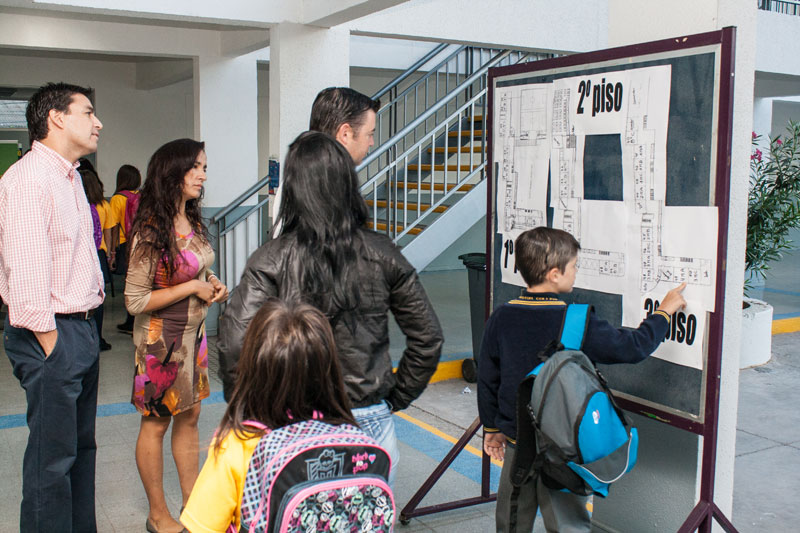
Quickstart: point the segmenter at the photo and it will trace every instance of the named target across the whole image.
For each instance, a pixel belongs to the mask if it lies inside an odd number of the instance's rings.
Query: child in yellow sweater
[[[255,448],[264,432],[244,423],[248,421],[257,421],[271,429],[322,416],[324,422],[336,425],[344,423],[356,425],[343,383],[332,332],[326,317],[311,305],[296,303],[289,303],[273,298],[268,300],[251,321],[246,331],[241,357],[238,363],[236,384],[226,411],[215,436],[208,456],[181,517],[181,521],[191,533],[225,532],[232,523],[238,532],[241,519],[241,502],[247,470]]]

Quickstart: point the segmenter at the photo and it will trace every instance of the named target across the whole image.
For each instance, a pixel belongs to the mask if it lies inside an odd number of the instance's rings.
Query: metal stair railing
[[[505,64],[523,62],[536,55],[504,50],[496,54],[451,91],[447,97],[441,99],[411,121],[391,138],[369,154],[356,170],[367,175],[361,189],[362,194],[372,205],[372,222],[375,230],[382,224],[387,234],[396,242],[420,226],[424,218],[433,213],[456,193],[463,192],[468,181],[480,182],[485,176],[485,151],[483,147],[476,153],[473,148],[475,141],[481,141],[485,147],[486,128],[476,129],[476,117],[480,116],[482,122],[486,116],[488,68]],[[416,189],[416,207],[409,210],[409,188]],[[470,160],[463,170],[461,156],[465,144]],[[430,192],[425,195],[428,202],[423,209],[423,182]],[[426,124],[443,114],[447,115],[431,127]],[[455,169],[451,171],[450,152],[455,154]],[[440,167],[442,179],[437,182],[436,175]],[[417,169],[409,171],[409,165],[415,165]],[[447,113],[451,107],[456,108],[452,113]],[[549,53],[541,57],[553,57]],[[444,155],[440,158],[436,155],[440,152]],[[450,136],[456,139],[451,144]]]
[[[402,91],[399,84],[450,45],[445,44],[436,48],[396,79],[373,96],[377,98],[388,95],[389,99],[378,111],[376,119],[376,149],[392,138],[411,121],[442,99],[451,98],[453,89],[492,59],[502,49],[473,47],[464,45],[459,46]],[[446,106],[439,115],[432,116],[428,122],[423,123],[420,133],[423,135],[451,110]],[[468,91],[462,95],[462,101],[451,100],[451,107],[455,108],[472,95]],[[522,52],[511,52],[507,62],[512,63],[521,58]],[[406,149],[400,145],[399,150]]]
[[[402,82],[445,49],[449,47],[450,45],[446,43],[441,43],[418,60],[402,73],[374,94],[371,98],[376,99],[382,98],[384,95],[397,88]]]
[[[800,13],[800,2],[789,0],[758,0],[758,9],[761,10],[770,11],[778,13],[798,16]]]
[[[399,156],[361,187],[362,194],[372,196],[372,219],[376,230],[379,223],[377,198],[380,186],[387,192],[385,209],[386,231],[396,242],[419,226],[426,216],[434,212],[455,194],[461,192],[465,185],[474,179],[483,180],[486,163],[484,153],[469,152],[469,163],[464,170],[459,160],[452,172],[445,156],[443,167],[443,180],[424,182],[427,177],[432,177],[436,163],[431,163],[431,174],[423,177],[423,164],[417,162],[416,171],[408,171],[412,161],[423,161],[423,152],[429,150],[435,154],[436,148],[443,148],[446,155],[450,147],[450,132],[455,131],[459,140],[454,143],[460,149],[462,137],[469,137],[469,146],[476,140],[485,138],[485,131],[478,132],[475,128],[475,121],[467,120],[468,130],[463,129],[464,117],[473,117],[476,107],[485,105],[486,88],[484,88]],[[409,191],[412,187],[416,192],[416,209],[409,209]],[[423,193],[423,183],[429,186],[429,193]],[[423,201],[427,202],[423,211]],[[397,192],[402,188],[402,193]]]
[[[213,215],[209,222],[212,235],[216,238],[217,265],[219,270],[218,277],[231,289],[237,285],[249,255],[265,242],[269,236],[270,223],[268,210],[269,196],[259,197],[254,205],[242,206],[246,201],[257,194],[269,184],[268,175],[257,182],[225,207]]]

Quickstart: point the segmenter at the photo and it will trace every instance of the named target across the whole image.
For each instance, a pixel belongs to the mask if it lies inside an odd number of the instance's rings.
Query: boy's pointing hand
[[[663,300],[659,305],[658,309],[663,311],[670,315],[686,307],[686,301],[682,294],[688,283],[684,282],[682,284],[668,292]]]

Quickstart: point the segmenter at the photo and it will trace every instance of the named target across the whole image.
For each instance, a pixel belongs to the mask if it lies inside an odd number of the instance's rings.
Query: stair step
[[[404,182],[400,181],[396,184],[398,188],[418,189],[418,184],[421,190],[431,191],[431,183],[423,183],[419,184],[416,182]],[[457,187],[458,187],[460,192],[469,192],[476,185],[468,184],[464,184],[459,187],[456,183],[447,183],[447,190],[449,191]],[[444,183],[434,183],[434,191],[444,191]]]
[[[392,207],[396,205],[398,209],[407,209],[410,211],[416,211],[418,203],[410,203],[406,204],[403,202],[391,202]],[[448,206],[440,205],[433,209],[434,212],[439,213],[444,213],[448,208]],[[377,200],[377,207],[383,208],[387,208],[387,201],[383,200]],[[420,212],[425,212],[431,208],[430,204],[420,204]],[[372,206],[376,203],[372,200],[366,200],[367,205]]]
[[[448,132],[448,137],[458,137],[460,132],[460,137],[470,137],[470,130],[462,130],[461,132],[455,131]],[[474,138],[478,138],[483,136],[483,130],[474,130]]]
[[[367,227],[381,231],[387,231],[387,224],[382,222],[375,224],[371,221],[367,221]],[[424,226],[416,226],[409,230],[409,234],[418,235],[424,230]],[[404,226],[400,225],[397,225],[397,230],[398,234],[404,230]],[[390,230],[395,231],[395,225],[392,225]]]
[[[474,145],[472,146],[463,146],[459,147],[455,146],[451,146],[447,148],[447,153],[453,154],[457,152],[464,153],[476,152],[477,153],[483,152],[483,145]],[[440,154],[445,152],[445,147],[435,147],[435,153]],[[432,148],[428,148],[429,154],[432,150]]]
[[[413,171],[417,171],[420,166],[422,171],[431,171],[432,165],[436,171],[445,171],[445,164],[439,164],[434,165],[428,164],[424,164],[420,165],[416,164],[409,164],[407,168],[409,172]],[[479,164],[472,165],[464,164],[460,165],[450,164],[446,166],[448,171],[457,171],[468,172],[473,170],[479,166]]]
[[[477,115],[473,115],[472,120],[473,118],[473,122],[479,122],[483,121],[483,117],[484,118],[482,114],[475,114]]]

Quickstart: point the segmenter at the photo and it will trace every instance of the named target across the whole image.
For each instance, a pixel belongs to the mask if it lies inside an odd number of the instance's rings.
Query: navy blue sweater
[[[494,311],[486,324],[478,365],[478,407],[481,421],[487,432],[499,431],[512,440],[516,439],[515,405],[517,388],[524,377],[539,362],[537,356],[548,343],[558,339],[567,304],[552,293],[531,293],[526,291],[520,297],[505,304]],[[669,317],[664,311],[658,311],[645,319],[637,329],[616,328],[606,321],[596,317],[592,310],[583,346],[584,353],[592,360],[599,363],[636,363],[648,357],[664,339],[669,328]]]

